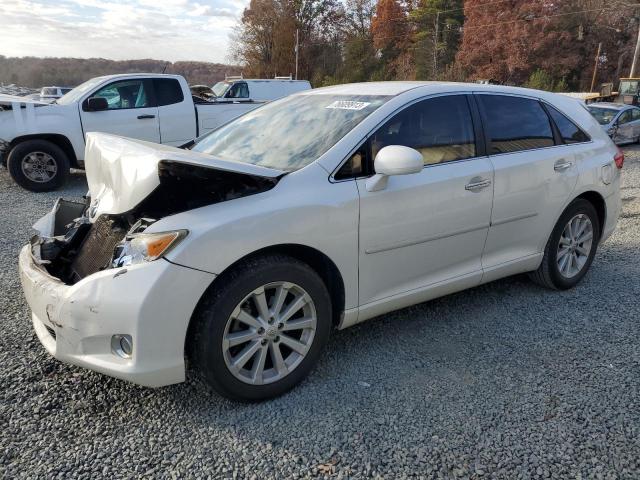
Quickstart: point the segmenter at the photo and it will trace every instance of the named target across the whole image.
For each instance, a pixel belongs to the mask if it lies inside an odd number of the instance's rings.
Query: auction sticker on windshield
[[[344,100],[337,100],[324,108],[331,109],[356,110],[361,110],[367,107],[371,102],[363,102]]]

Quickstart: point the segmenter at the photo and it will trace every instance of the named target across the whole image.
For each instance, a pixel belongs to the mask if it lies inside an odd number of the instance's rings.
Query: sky
[[[229,35],[250,0],[8,0],[0,0],[0,56],[76,57],[83,58],[98,57],[118,60],[149,58],[172,61],[189,60],[229,63]]]

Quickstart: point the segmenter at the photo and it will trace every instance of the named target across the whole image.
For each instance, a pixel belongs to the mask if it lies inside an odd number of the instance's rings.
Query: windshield
[[[615,109],[598,107],[588,107],[589,111],[592,115],[598,122],[598,123],[602,125],[606,125],[610,123],[615,117],[620,110]]]
[[[231,85],[230,83],[224,82],[217,82],[212,88],[213,93],[218,97],[222,97],[226,92]]]
[[[193,146],[192,150],[210,154],[220,159],[257,165],[285,171],[294,171],[311,163],[323,154],[365,118],[388,100],[388,96],[342,95],[301,95],[288,97],[266,105],[253,111],[210,133]]]
[[[620,94],[630,94],[634,95],[638,93],[638,87],[639,81],[621,81],[620,84]]]
[[[89,80],[74,88],[64,96],[57,100],[57,104],[63,105],[73,103],[77,101],[86,93],[101,83],[105,79],[102,77],[98,77]]]

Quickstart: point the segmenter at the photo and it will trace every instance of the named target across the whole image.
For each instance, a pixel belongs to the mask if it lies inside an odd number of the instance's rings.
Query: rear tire
[[[270,255],[248,261],[220,277],[199,303],[193,316],[194,326],[187,350],[193,369],[219,394],[236,401],[257,401],[281,395],[303,380],[313,368],[328,340],[331,328],[331,300],[327,289],[319,275],[305,263],[285,255]],[[299,302],[300,306],[297,310],[288,313],[287,308],[294,310]]]
[[[11,176],[18,185],[25,189],[35,192],[43,192],[57,189],[64,184],[69,174],[70,164],[68,157],[61,148],[49,141],[36,139],[22,142],[16,145],[7,155],[7,167]]]
[[[584,276],[588,270],[594,258],[600,236],[600,224],[596,210],[590,202],[584,199],[576,199],[565,210],[556,224],[545,247],[542,263],[536,271],[530,273],[530,278],[536,283],[547,288],[563,290],[574,287]]]

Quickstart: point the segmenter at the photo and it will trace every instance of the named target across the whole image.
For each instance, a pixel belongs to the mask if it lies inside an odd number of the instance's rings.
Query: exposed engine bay
[[[280,178],[271,178],[173,161],[163,160],[158,163],[159,185],[137,205],[128,211],[117,215],[101,214],[92,220],[91,213],[94,206],[88,195],[83,203],[59,199],[51,213],[33,226],[41,233],[31,238],[31,250],[36,261],[46,269],[49,274],[68,284],[74,284],[89,275],[105,269],[119,266],[118,261],[126,255],[126,243],[161,218],[205,206],[268,191],[276,185]]]

